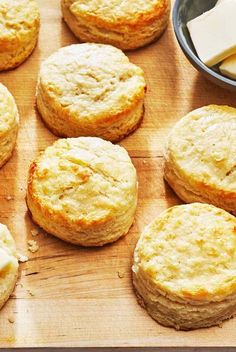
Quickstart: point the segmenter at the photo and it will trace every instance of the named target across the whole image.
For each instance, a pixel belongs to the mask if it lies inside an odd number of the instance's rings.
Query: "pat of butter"
[[[194,45],[198,55],[202,62],[208,66],[212,66],[220,62],[231,55],[236,53],[236,22],[235,18],[236,10],[236,1],[234,0],[225,1],[216,6],[211,10],[192,20],[187,23],[188,28]]]
[[[0,272],[6,268],[11,262],[12,261],[10,256],[1,248],[0,249]]]
[[[231,78],[236,79],[236,54],[232,55],[230,57],[223,61],[219,68],[222,74]]]

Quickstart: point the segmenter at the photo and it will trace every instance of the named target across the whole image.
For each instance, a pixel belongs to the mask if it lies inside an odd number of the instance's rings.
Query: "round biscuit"
[[[157,217],[150,225],[145,228],[137,244],[134,255],[133,276],[134,286],[140,302],[154,319],[164,325],[186,330],[216,325],[236,314],[236,218],[223,210],[207,204],[197,203],[192,204],[177,206],[170,208]]]
[[[62,139],[57,141],[51,146],[46,149],[30,167],[27,194],[27,204],[35,222],[48,232],[66,241],[83,246],[100,246],[114,241],[127,233],[133,222],[137,203],[137,180],[136,171],[125,149],[119,146],[95,137],[79,137],[81,138]]]
[[[20,65],[24,61],[25,61],[32,52],[37,43],[40,21],[39,9],[35,0],[0,0],[0,71],[14,68]]]
[[[143,106],[146,86],[142,69],[129,62],[128,58],[118,49],[111,46],[100,44],[78,44],[62,48],[52,55],[42,64],[39,76],[37,91],[37,107],[43,119],[52,132],[58,136],[65,137],[95,136],[115,142],[119,140],[136,129],[140,123],[143,115]]]
[[[186,202],[203,202],[215,205],[235,214],[236,214],[236,109],[228,106],[209,105],[193,111],[180,120],[175,126],[170,133],[165,154],[165,159],[164,176],[166,180],[180,198]]]

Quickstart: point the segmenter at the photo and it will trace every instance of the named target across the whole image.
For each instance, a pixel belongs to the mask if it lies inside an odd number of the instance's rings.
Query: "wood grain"
[[[171,25],[158,42],[143,49],[129,53],[130,60],[144,68],[148,86],[145,119],[138,131],[120,143],[128,150],[138,171],[139,183],[139,203],[135,223],[128,235],[116,243],[100,249],[85,249],[69,245],[41,231],[36,239],[41,249],[35,254],[27,252],[27,240],[32,239],[31,230],[36,228],[29,216],[25,203],[25,193],[28,167],[39,151],[44,149],[56,139],[45,127],[35,110],[35,88],[40,62],[60,47],[78,42],[61,20],[59,0],[38,0],[41,10],[42,23],[38,46],[29,60],[16,70],[0,74],[0,81],[7,86],[15,97],[20,111],[21,125],[16,151],[8,164],[0,170],[0,221],[8,225],[15,237],[19,252],[29,255],[29,261],[21,266],[21,273],[15,292],[0,314],[0,347],[41,347],[50,346],[97,347],[101,346],[116,347],[135,347],[228,346],[236,346],[236,335],[232,333],[236,326],[236,319],[225,323],[222,328],[204,329],[192,332],[179,332],[162,327],[152,320],[137,303],[131,286],[130,271],[134,247],[143,228],[164,209],[180,202],[163,180],[162,167],[162,154],[167,134],[175,122],[192,109],[211,103],[235,105],[235,95],[214,85],[206,80],[192,68],[183,55],[176,42]],[[12,325],[7,319],[14,314],[15,321]],[[7,200],[8,195],[14,199]]]

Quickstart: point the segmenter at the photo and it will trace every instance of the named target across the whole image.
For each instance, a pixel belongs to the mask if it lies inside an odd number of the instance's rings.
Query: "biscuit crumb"
[[[28,294],[32,296],[36,296],[35,295],[30,289],[27,289]]]
[[[19,286],[23,288],[23,284],[19,282],[18,283],[17,281],[16,286]]]
[[[13,197],[9,195],[10,196],[6,196],[5,199],[8,201],[13,200]]]
[[[8,318],[9,323],[13,324],[15,321],[15,317],[13,315],[9,317]]]
[[[28,261],[29,260],[28,256],[23,255],[19,253],[17,255],[18,260],[20,263],[24,263]]]
[[[119,278],[124,278],[125,275],[124,272],[122,272],[118,271],[117,274]]]
[[[143,160],[143,164],[147,164],[147,161],[145,160]]]
[[[221,328],[223,327],[223,323],[222,322],[218,324],[218,327]]]
[[[37,252],[39,250],[39,246],[35,240],[30,240],[26,243],[28,243],[28,250],[33,253]]]
[[[31,235],[34,237],[40,234],[39,233],[36,229],[32,229],[34,230],[31,230]]]

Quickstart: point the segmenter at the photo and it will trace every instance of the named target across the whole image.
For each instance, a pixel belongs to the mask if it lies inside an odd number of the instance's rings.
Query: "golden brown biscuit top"
[[[236,109],[226,106],[211,105],[196,110],[190,113],[178,122],[169,135],[168,150],[170,159],[174,164],[182,178],[188,178],[188,182],[196,182],[201,188],[209,185],[214,188],[222,190],[225,192],[236,192]]]
[[[20,35],[25,35],[29,32],[31,32],[34,26],[38,25],[39,21],[39,10],[35,0],[0,0],[0,44],[12,40],[16,40],[17,36],[19,41]]]
[[[96,119],[96,122],[100,118],[109,120],[111,116],[118,115],[135,106],[140,99],[144,97],[145,91],[145,82],[142,69],[129,62],[128,58],[118,49],[111,46],[99,44],[80,44],[69,46],[61,49],[51,56],[42,64],[40,74],[40,81],[41,87],[50,100],[51,104],[55,104],[56,108],[60,107],[63,112],[67,112],[76,119]]]
[[[135,26],[141,23],[150,22],[163,14],[166,10],[168,6],[168,1],[166,0],[95,0],[64,0],[71,4],[70,9],[72,13],[76,16],[82,17],[92,20],[96,23],[109,25],[123,26],[121,25]]]
[[[133,270],[137,272],[140,271],[152,281],[160,291],[169,294],[168,295],[200,302],[211,301],[216,301],[236,293],[236,218],[225,211],[210,205],[198,203],[191,204],[172,207],[164,212],[152,222],[144,231],[137,245],[135,252],[135,257]]]
[[[18,123],[19,118],[17,109],[14,98],[13,97],[6,87],[4,86],[0,83],[0,136],[4,135],[7,132]]]
[[[117,210],[122,212],[127,210],[127,204],[134,201],[134,196],[136,192],[137,183],[136,178],[136,171],[125,149],[119,146],[95,137],[79,137],[81,138],[60,139],[51,146],[47,148],[31,167],[29,186],[32,197],[45,209],[58,215],[58,219],[69,218],[72,222],[89,226],[97,223],[101,223],[108,220],[116,214]]]

